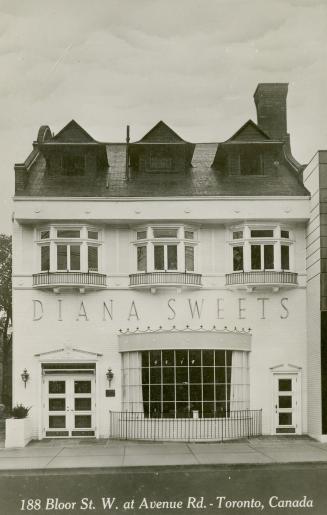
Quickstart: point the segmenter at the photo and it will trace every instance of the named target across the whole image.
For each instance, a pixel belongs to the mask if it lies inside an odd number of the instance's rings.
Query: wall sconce
[[[26,367],[21,375],[22,380],[24,383],[25,388],[26,388],[26,384],[29,379],[30,375],[27,371]]]
[[[108,370],[106,374],[107,379],[109,384],[109,388],[110,388],[111,382],[112,381],[114,377],[114,373],[113,373],[111,368],[108,368]]]

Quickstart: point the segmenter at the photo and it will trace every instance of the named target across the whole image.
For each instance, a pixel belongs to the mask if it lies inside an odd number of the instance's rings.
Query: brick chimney
[[[254,99],[257,112],[257,120],[259,127],[263,129],[272,139],[287,141],[288,140],[287,127],[287,122],[286,101],[288,89],[288,83],[259,83],[254,94]]]

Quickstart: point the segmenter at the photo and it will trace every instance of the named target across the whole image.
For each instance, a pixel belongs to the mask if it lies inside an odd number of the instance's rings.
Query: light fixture
[[[114,373],[113,373],[111,368],[108,368],[108,370],[106,374],[106,375],[109,385],[110,388],[111,382],[112,381],[114,377]]]
[[[24,383],[25,388],[26,388],[26,384],[29,379],[30,375],[27,371],[26,367],[21,375],[22,380]]]

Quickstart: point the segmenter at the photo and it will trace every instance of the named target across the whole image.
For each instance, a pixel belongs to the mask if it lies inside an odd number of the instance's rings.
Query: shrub
[[[12,408],[11,413],[12,417],[18,419],[22,419],[27,417],[28,413],[31,408],[28,408],[26,407],[22,404],[18,404]]]

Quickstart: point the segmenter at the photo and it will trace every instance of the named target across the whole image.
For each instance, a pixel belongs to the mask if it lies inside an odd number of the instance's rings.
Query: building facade
[[[259,84],[254,95],[258,123],[249,120],[231,137],[220,144],[193,144],[186,141],[163,122],[159,122],[140,141],[114,144],[97,142],[73,120],[54,136],[47,125],[41,127],[26,162],[15,166],[13,289],[13,402],[30,405],[34,438],[87,436],[106,437],[154,438],[185,438],[191,427],[193,439],[220,439],[222,426],[226,437],[245,436],[244,424],[259,422],[263,434],[310,434],[322,439],[326,426],[322,423],[320,301],[320,261],[310,276],[310,231],[318,225],[312,214],[312,191],[320,185],[291,155],[286,113],[287,84]],[[127,433],[119,434],[122,419]],[[182,420],[184,424],[182,432],[177,431]]]

